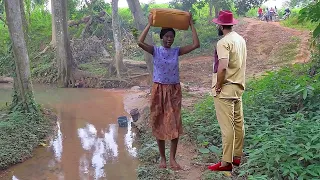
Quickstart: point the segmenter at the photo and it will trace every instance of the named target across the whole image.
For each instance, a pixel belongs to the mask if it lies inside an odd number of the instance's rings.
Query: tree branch
[[[89,26],[92,24],[93,18],[94,17],[90,17],[90,18],[86,25],[81,34],[81,38],[84,39],[85,33],[89,28]]]
[[[192,165],[205,166],[209,166],[213,164],[214,163],[209,163],[195,162],[191,162]]]
[[[101,18],[105,16],[106,14],[106,12],[104,11],[99,12],[97,15],[92,16],[90,15],[84,17],[80,20],[76,21],[70,20],[72,21],[68,21],[68,25],[69,27],[76,26],[77,26],[83,23],[87,24],[90,20],[92,18]]]

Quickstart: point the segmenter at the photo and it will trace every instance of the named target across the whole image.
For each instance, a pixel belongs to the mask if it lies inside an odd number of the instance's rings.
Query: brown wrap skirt
[[[151,122],[153,135],[160,140],[172,140],[178,138],[182,134],[183,130],[182,126],[181,111],[182,93],[180,84],[175,84],[171,85],[165,84],[154,83],[152,88],[151,97]]]

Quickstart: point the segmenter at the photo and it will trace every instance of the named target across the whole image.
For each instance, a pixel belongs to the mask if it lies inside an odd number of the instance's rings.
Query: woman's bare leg
[[[176,138],[176,139],[171,140],[170,157],[170,165],[173,170],[181,170],[181,166],[176,162],[176,155],[177,147],[179,139],[180,138]]]
[[[158,146],[160,154],[160,158],[161,158],[159,166],[161,168],[166,168],[166,164],[165,149],[165,142],[166,141],[162,140],[157,139]]]

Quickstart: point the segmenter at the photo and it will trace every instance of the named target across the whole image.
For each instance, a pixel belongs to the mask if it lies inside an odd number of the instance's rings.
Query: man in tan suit
[[[245,87],[245,76],[247,52],[245,39],[232,30],[233,25],[237,24],[237,20],[234,19],[231,11],[220,11],[219,17],[212,21],[218,25],[219,36],[224,36],[217,42],[215,61],[214,65],[213,84],[212,86],[217,119],[221,129],[223,148],[223,154],[222,161],[209,167],[210,170],[215,171],[232,171],[233,165],[239,166],[243,152],[244,132],[244,121],[242,105],[242,97]]]

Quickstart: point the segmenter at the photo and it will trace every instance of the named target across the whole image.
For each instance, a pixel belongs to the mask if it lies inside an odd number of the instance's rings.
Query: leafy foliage
[[[194,14],[196,14],[202,11],[204,7],[209,5],[212,9],[212,6],[218,11],[222,9],[226,9],[231,10],[232,8],[233,1],[229,0],[221,0],[217,1],[213,0],[174,0],[170,2],[170,6],[174,8],[192,12]],[[216,12],[215,12],[216,14],[218,13]]]
[[[252,7],[256,7],[261,5],[265,0],[235,0],[235,4],[237,9],[237,13],[240,15],[245,15],[245,13],[249,11]]]
[[[174,0],[170,2],[170,4],[173,8],[178,9],[184,10],[185,11],[189,11],[193,13],[195,12],[195,9],[193,8],[194,4],[195,6],[199,6],[200,7],[204,5],[204,1],[194,0]]]
[[[314,0],[290,0],[288,3],[289,6],[294,8],[295,7],[300,6],[298,7],[304,6],[312,2]]]
[[[309,20],[317,24],[317,27],[314,29],[313,34],[314,38],[317,38],[320,34],[320,2],[318,1],[315,3],[310,3],[307,7],[303,8],[300,12],[300,16],[299,18],[300,22],[307,20]]]
[[[51,127],[49,121],[42,114],[34,113],[24,113],[17,111],[15,111],[1,118],[0,125],[0,169],[4,169],[11,165],[24,161],[27,158],[31,157],[33,149],[39,145],[40,141],[44,139],[49,131],[50,127]]]
[[[0,0],[0,17],[3,13],[4,15],[5,10],[4,9],[4,0]]]
[[[218,0],[220,1],[212,0],[206,0],[208,3],[213,5],[215,10],[219,11],[220,10],[229,10],[233,11],[234,1],[230,0]],[[216,15],[218,15],[218,12],[215,12]]]
[[[103,0],[96,0],[88,1],[88,3],[82,0],[68,0],[68,17],[72,20],[77,20],[83,18],[84,16],[96,14],[102,11],[106,11],[110,13],[108,14],[111,14],[111,5],[105,1]]]
[[[258,7],[254,7],[250,9],[245,13],[246,18],[247,17],[256,18],[258,15]]]
[[[301,30],[307,30],[312,31],[316,28],[318,24],[314,22],[310,22],[312,21],[306,19],[302,21],[300,19],[300,15],[299,15],[301,11],[300,9],[294,9],[290,11],[292,12],[289,18],[285,20],[280,22],[280,24],[284,26]]]

